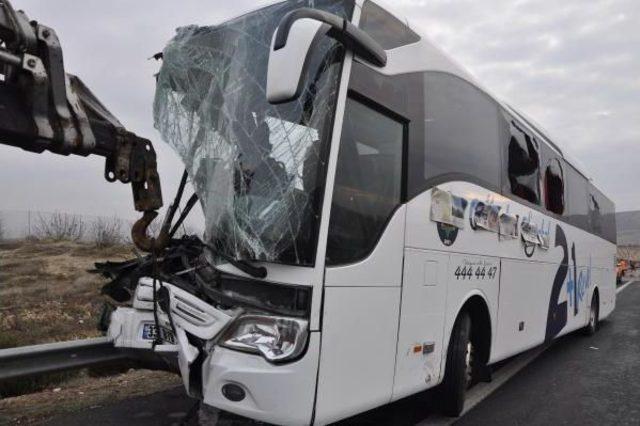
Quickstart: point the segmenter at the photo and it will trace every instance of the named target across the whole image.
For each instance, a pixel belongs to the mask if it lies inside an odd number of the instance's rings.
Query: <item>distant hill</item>
[[[640,211],[630,211],[628,212],[620,212],[616,213],[617,235],[618,241],[618,245],[635,245],[640,246]]]

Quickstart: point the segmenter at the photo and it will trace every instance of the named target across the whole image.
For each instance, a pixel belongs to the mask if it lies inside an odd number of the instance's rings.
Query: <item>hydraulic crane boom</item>
[[[35,21],[30,21],[24,11],[15,11],[9,0],[0,0],[0,143],[15,146],[31,152],[40,153],[47,151],[62,155],[98,155],[106,158],[105,179],[110,182],[131,183],[135,208],[144,215],[132,228],[132,238],[137,247],[145,251],[160,250],[166,243],[166,232],[162,232],[158,239],[147,237],[147,228],[157,215],[157,211],[163,204],[155,152],[150,141],[127,131],[82,82],[78,77],[65,73],[62,48],[54,30]]]

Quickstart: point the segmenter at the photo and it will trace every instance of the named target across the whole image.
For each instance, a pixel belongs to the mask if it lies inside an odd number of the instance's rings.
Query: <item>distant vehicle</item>
[[[631,268],[629,264],[626,260],[621,260],[617,262],[616,271],[616,280],[618,284],[622,283],[622,280],[624,276]]]
[[[185,242],[159,268],[158,281],[140,279],[130,308],[119,307],[112,315],[109,333],[119,346],[176,356],[187,392],[212,406],[258,420],[279,424],[328,424],[439,385],[446,415],[460,415],[468,387],[491,376],[487,366],[580,328],[595,332],[599,321],[615,309],[615,206],[556,144],[527,117],[493,97],[463,69],[397,17],[371,1],[314,0],[313,9],[299,7],[307,2],[280,2],[212,27],[183,27],[165,50],[155,98],[156,127],[182,156],[203,206],[207,229],[204,245],[196,250]]]

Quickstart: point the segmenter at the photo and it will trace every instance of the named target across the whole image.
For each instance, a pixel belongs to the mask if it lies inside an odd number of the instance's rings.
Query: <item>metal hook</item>
[[[164,228],[162,229],[157,237],[150,237],[147,232],[150,225],[158,215],[157,211],[150,210],[144,212],[143,216],[134,223],[131,232],[132,240],[136,247],[145,252],[152,253],[158,253],[168,245],[170,239],[168,234]]]

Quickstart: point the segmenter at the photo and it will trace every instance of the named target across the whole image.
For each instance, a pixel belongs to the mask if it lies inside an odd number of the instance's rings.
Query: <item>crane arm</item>
[[[15,11],[9,0],[0,0],[0,144],[10,145],[35,153],[49,152],[61,155],[98,155],[105,158],[105,179],[110,182],[119,181],[126,184],[131,183],[135,209],[144,215],[132,228],[132,238],[135,244],[144,251],[161,250],[166,243],[167,237],[163,232],[156,240],[147,236],[147,228],[163,204],[155,151],[151,142],[128,131],[83,83],[79,78],[65,72],[61,45],[54,30],[35,21],[31,21],[23,11]]]

